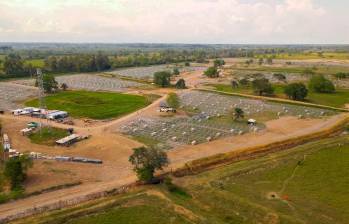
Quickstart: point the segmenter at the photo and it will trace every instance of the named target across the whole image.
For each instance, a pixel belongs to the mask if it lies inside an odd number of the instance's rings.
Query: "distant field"
[[[296,59],[332,59],[345,60],[349,60],[349,53],[328,52],[326,52],[322,53],[324,54],[314,53],[295,53],[287,54],[289,53],[274,54],[276,59],[291,59],[289,60]],[[262,56],[267,57],[274,56],[270,54],[262,55]]]
[[[31,59],[29,60],[25,60],[25,64],[33,64],[31,65],[35,68],[44,68],[45,64],[44,59]]]
[[[48,109],[53,109],[67,111],[71,116],[79,118],[104,119],[120,117],[121,116],[132,112],[144,107],[150,103],[146,97],[136,95],[132,95],[116,93],[97,92],[77,91],[68,91],[66,92],[60,92],[56,94],[50,95],[46,97],[46,102]],[[38,100],[34,99],[27,102],[26,103],[27,106],[38,106]]]
[[[349,201],[347,184],[349,180],[349,140],[348,136],[326,139],[272,154],[255,159],[238,162],[195,175],[175,179],[174,182],[177,186],[176,190],[168,191],[165,185],[149,186],[129,193],[103,199],[76,207],[61,210],[15,222],[28,224],[33,223],[107,224],[111,223],[134,224],[156,223],[161,224],[176,223],[215,224],[249,224],[253,223],[268,224],[274,223],[297,224],[311,223],[322,224],[346,224],[349,217]]]
[[[342,108],[346,106],[345,105],[349,103],[349,90],[343,89],[338,89],[335,93],[331,94],[317,93],[313,92],[309,92],[307,99],[307,102],[323,105]],[[241,87],[235,88],[233,89],[230,85],[226,84],[214,84],[209,86],[214,86],[216,90],[231,93],[236,93],[247,94],[254,95],[253,91],[251,87]],[[287,98],[285,94],[284,93],[284,86],[282,85],[274,85],[274,91],[275,97],[282,98]]]

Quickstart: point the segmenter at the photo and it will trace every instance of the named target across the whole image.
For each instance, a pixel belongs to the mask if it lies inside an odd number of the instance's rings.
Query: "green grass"
[[[316,93],[311,91],[310,90],[305,102],[307,102],[317,104],[334,107],[343,108],[346,106],[344,105],[349,103],[349,90],[343,89],[337,89],[335,93],[330,94],[324,93]],[[213,84],[208,86],[213,86],[216,90],[229,93],[236,93],[243,94],[254,95],[253,89],[249,86],[243,87],[245,86],[240,86],[237,88],[233,89],[230,85],[226,84]],[[287,97],[284,93],[284,85],[273,85],[274,89],[274,97],[281,98],[287,98]]]
[[[44,68],[45,64],[44,59],[28,59],[23,62],[26,64],[30,64],[35,68]]]
[[[67,136],[68,136],[68,134],[67,130],[51,127],[45,127],[43,128],[42,128],[41,132],[38,130],[28,136],[32,143],[51,146],[55,145],[55,141],[56,141]]]
[[[105,119],[116,118],[135,111],[144,107],[151,103],[146,97],[142,96],[125,94],[117,93],[97,92],[79,91],[67,91],[65,92],[60,92],[56,94],[50,95],[45,98],[48,109],[53,109],[66,111],[72,116],[78,118]],[[38,100],[37,99],[31,100],[24,103],[28,106],[38,106]]]

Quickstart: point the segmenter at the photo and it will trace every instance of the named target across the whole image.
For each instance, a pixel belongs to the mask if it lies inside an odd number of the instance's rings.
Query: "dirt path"
[[[92,143],[88,141],[83,145],[73,149],[73,151],[77,150],[81,152],[90,147],[95,148],[97,144],[100,149],[94,153],[106,159],[106,163],[103,172],[110,173],[104,178],[95,182],[88,182],[82,185],[43,194],[0,205],[0,219],[17,214],[31,208],[55,204],[60,201],[65,201],[75,199],[77,200],[85,197],[90,194],[117,188],[126,184],[133,183],[136,179],[135,175],[127,164],[128,157],[131,152],[131,148],[133,145],[132,140],[125,138],[125,139],[115,134],[108,136],[110,137],[114,136],[112,141],[107,137],[103,138],[103,133],[95,136],[96,140]],[[171,162],[169,169],[179,167],[192,160],[220,153],[236,150],[241,150],[254,145],[265,144],[290,138],[300,136],[332,126],[337,121],[343,119],[346,115],[342,114],[323,120],[318,119],[308,120],[299,120],[293,117],[285,117],[278,120],[272,121],[266,123],[266,130],[259,133],[252,133],[241,136],[230,137],[207,143],[194,146],[183,146],[169,152],[169,158]],[[121,153],[116,153],[120,150],[115,149],[116,145],[123,146],[125,152]],[[91,172],[92,177],[98,172],[94,173],[93,169],[88,169],[84,172]],[[113,164],[124,164],[119,167],[113,166]]]

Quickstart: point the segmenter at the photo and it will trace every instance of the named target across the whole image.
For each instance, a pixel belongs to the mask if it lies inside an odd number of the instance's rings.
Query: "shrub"
[[[286,76],[283,74],[279,73],[275,73],[274,72],[273,77],[280,81],[284,81],[282,82],[286,81]]]
[[[179,89],[185,89],[186,87],[185,80],[183,79],[179,79],[175,85],[176,88]]]
[[[215,60],[214,61],[214,67],[219,67],[225,65],[225,61],[222,59],[217,59]]]
[[[166,101],[169,107],[175,108],[176,109],[180,106],[180,102],[177,94],[175,93],[172,93],[168,94]]]
[[[312,91],[320,93],[331,93],[335,92],[335,87],[333,83],[322,75],[316,75],[312,77],[309,82],[309,87]]]
[[[204,72],[204,76],[205,75],[210,78],[215,78],[219,77],[219,75],[218,71],[216,67],[210,67]]]
[[[265,94],[267,94],[269,95],[274,93],[274,90],[271,84],[268,79],[264,78],[260,78],[262,79],[255,79],[252,83],[252,87],[255,93],[256,93],[261,96]]]
[[[161,71],[163,72],[158,72],[154,73],[154,83],[157,85],[162,87],[166,87],[170,86],[170,81],[171,73],[166,71]]]
[[[306,97],[308,93],[308,89],[306,87],[303,83],[294,83],[287,85],[284,90],[284,92],[290,99],[297,100],[304,100]]]

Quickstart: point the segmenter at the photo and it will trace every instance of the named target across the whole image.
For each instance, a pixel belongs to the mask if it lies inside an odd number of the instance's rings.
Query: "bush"
[[[14,157],[7,160],[5,164],[4,175],[10,182],[11,186],[11,190],[18,190],[22,189],[22,185],[23,181],[27,178],[26,172],[28,168],[32,166],[32,160],[27,156],[22,156],[20,157]]]
[[[287,85],[284,90],[284,92],[290,99],[297,100],[304,100],[308,94],[308,90],[304,84],[302,83],[293,83],[288,85]]]
[[[175,108],[176,109],[180,106],[180,102],[177,94],[175,93],[170,93],[167,97],[166,101],[169,107]]]
[[[219,67],[225,65],[225,61],[222,59],[217,59],[215,60],[214,61],[214,67]]]
[[[154,73],[154,83],[157,85],[162,87],[166,87],[170,86],[170,81],[171,73],[166,71],[161,71],[163,72],[158,72]]]
[[[252,83],[252,87],[255,93],[256,93],[261,96],[265,94],[266,94],[270,95],[274,93],[274,90],[271,84],[268,79],[264,78],[260,78],[262,79],[255,79]]]
[[[175,85],[176,88],[179,89],[185,89],[186,87],[185,80],[183,79],[179,79]]]
[[[274,72],[273,77],[280,81],[284,81],[282,82],[286,81],[286,76],[283,74],[279,73],[275,73]]]
[[[312,91],[320,93],[331,93],[335,92],[335,87],[333,83],[322,75],[316,75],[312,77],[309,82],[309,87]]]
[[[210,67],[204,72],[204,76],[205,75],[210,78],[215,78],[219,77],[219,75],[218,71],[216,67]]]
[[[173,75],[175,75],[176,76],[180,74],[180,72],[178,68],[174,68],[173,71]]]

